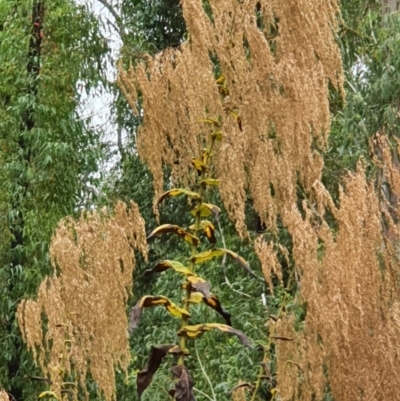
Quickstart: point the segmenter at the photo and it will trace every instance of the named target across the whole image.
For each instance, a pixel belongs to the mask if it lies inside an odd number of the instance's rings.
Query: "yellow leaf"
[[[210,216],[212,213],[216,219],[218,219],[221,209],[215,205],[206,203],[202,203],[196,208],[191,211],[191,213],[194,217],[199,212],[201,217],[205,217]]]
[[[221,124],[218,118],[211,118],[209,117],[204,119],[199,119],[198,121],[209,125],[213,125],[220,128]]]
[[[188,281],[192,284],[202,283],[206,283],[207,281],[202,278],[198,276],[196,276],[192,275],[194,276],[190,276],[187,278],[187,282]]]
[[[223,84],[225,81],[225,76],[222,74],[216,81],[217,84]]]
[[[189,301],[191,303],[197,304],[203,301],[204,295],[199,292],[192,292],[190,296]]]
[[[201,182],[199,183],[205,184],[211,186],[218,186],[220,181],[219,179],[207,178],[199,181]]]
[[[223,133],[220,131],[216,131],[218,132],[214,132],[211,134],[211,138],[215,140],[220,142],[221,140],[222,142],[223,137]]]
[[[183,188],[174,188],[162,194],[158,199],[156,203],[158,206],[165,198],[170,197],[174,197],[183,194],[193,198],[198,199],[200,195],[196,192],[191,191]]]
[[[190,317],[190,313],[186,310],[178,306],[166,297],[164,296],[152,296],[148,295],[141,298],[137,303],[130,311],[130,319],[129,326],[130,332],[138,327],[141,317],[142,309],[146,307],[152,307],[160,305],[164,306],[172,316],[180,318],[185,317]]]
[[[163,260],[155,265],[152,269],[148,270],[143,274],[148,275],[150,275],[149,274],[162,272],[170,268],[174,270],[178,273],[185,275],[185,276],[193,274],[189,268],[184,266],[183,264],[177,261],[169,260]]]
[[[190,244],[195,246],[199,245],[200,241],[199,239],[188,232],[186,231],[182,228],[176,225],[168,224],[164,224],[160,226],[153,230],[147,238],[147,240],[171,232],[176,234]]]
[[[170,313],[172,315],[175,317],[181,318],[184,316],[190,316],[189,312],[173,303],[172,301],[169,305],[166,305],[166,308]]]
[[[234,110],[230,110],[229,114],[230,113],[233,116],[237,123],[240,130],[241,132],[242,130],[242,124],[241,119],[237,112]]]
[[[198,264],[206,262],[216,257],[222,256],[225,252],[221,250],[215,249],[217,250],[210,250],[196,254],[192,257],[189,259],[196,264]]]
[[[201,173],[203,170],[206,171],[208,170],[207,166],[200,160],[196,158],[192,158],[191,162],[192,164],[199,173]]]
[[[209,242],[215,244],[216,242],[215,233],[214,235],[215,229],[214,225],[210,222],[206,220],[202,220],[200,223],[199,228],[202,229],[207,238],[208,238]],[[193,231],[195,231],[195,225],[192,225],[188,228],[191,229]]]
[[[57,393],[55,393],[51,391],[42,391],[44,392],[40,393],[38,398],[40,399],[46,397],[51,397],[57,399],[55,400],[59,400],[59,399],[56,394]]]
[[[205,332],[216,329],[223,332],[237,336],[242,343],[244,345],[252,349],[252,345],[249,338],[241,331],[224,324],[212,323],[204,323],[206,324],[190,325],[186,326],[181,329],[177,332],[178,336],[183,336],[191,338],[195,338],[199,336]]]
[[[196,264],[206,262],[216,257],[221,256],[225,254],[231,257],[235,261],[243,267],[246,271],[252,275],[257,278],[257,277],[250,267],[247,261],[244,260],[241,256],[234,252],[230,250],[226,249],[216,248],[217,249],[207,251],[200,253],[196,254],[190,258],[190,261]]]
[[[62,385],[62,387],[68,386],[72,386],[77,388],[78,387],[77,383],[73,382],[63,382]]]

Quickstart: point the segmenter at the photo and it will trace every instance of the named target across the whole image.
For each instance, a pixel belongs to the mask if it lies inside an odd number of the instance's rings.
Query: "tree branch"
[[[117,25],[112,24],[111,21],[109,21],[116,31],[117,31],[121,38],[123,42],[125,42],[126,34],[125,27],[123,23],[122,19],[118,13],[116,11],[113,5],[111,4],[106,0],[98,0],[110,13],[114,18],[115,20],[115,24]]]

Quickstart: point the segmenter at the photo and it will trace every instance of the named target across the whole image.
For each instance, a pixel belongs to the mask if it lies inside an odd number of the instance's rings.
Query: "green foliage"
[[[130,0],[122,2],[122,13],[127,27],[129,28],[130,34],[127,41],[127,49],[131,46],[153,54],[158,52],[168,47],[175,47],[179,46],[185,33],[186,29],[179,0]]]
[[[78,115],[77,108],[84,90],[88,91],[104,82],[102,65],[108,48],[99,35],[97,21],[82,7],[75,6],[70,0],[56,0],[46,1],[46,7],[36,25],[32,18],[42,5],[40,1],[9,1],[0,3],[0,186],[1,228],[3,240],[0,245],[1,262],[0,273],[0,382],[19,399],[21,389],[25,390],[23,398],[27,400],[36,398],[31,381],[25,377],[35,373],[31,359],[22,348],[18,328],[15,321],[15,309],[21,298],[34,294],[43,275],[49,272],[49,241],[56,224],[63,216],[73,213],[77,205],[84,205],[95,200],[87,198],[87,188],[96,183],[93,174],[97,169],[99,155],[99,138]]]
[[[387,14],[383,22],[381,16],[381,6],[379,1],[358,1],[356,2],[343,2],[342,7],[343,16],[345,22],[340,33],[340,40],[345,70],[346,86],[346,105],[339,105],[336,94],[332,93],[332,105],[333,119],[328,151],[325,156],[324,184],[330,189],[332,193],[337,195],[337,185],[346,170],[354,170],[357,163],[361,158],[367,166],[369,173],[373,173],[372,154],[370,144],[372,138],[379,132],[384,132],[393,138],[399,136],[399,105],[398,101],[400,92],[399,79],[400,60],[399,56],[400,36],[400,22],[398,14]]]

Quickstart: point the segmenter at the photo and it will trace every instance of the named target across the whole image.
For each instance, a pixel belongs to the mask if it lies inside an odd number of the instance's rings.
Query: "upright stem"
[[[215,140],[211,138],[207,148],[207,157],[206,168],[202,168],[201,174],[198,179],[201,181],[207,178],[207,171],[209,171],[211,166],[211,154],[214,144]],[[186,337],[182,336],[180,339],[179,345],[182,352],[178,360],[178,365],[184,365],[185,352],[186,348]],[[190,285],[188,281],[186,281],[186,287],[183,307],[188,313],[190,308],[189,301],[191,294],[191,289]],[[194,235],[197,236],[201,228],[200,226],[201,222],[201,212],[200,210],[195,214],[194,229]],[[206,184],[200,183],[198,192],[199,196],[197,202],[197,206],[200,206],[203,202],[203,196],[206,188]],[[181,320],[181,329],[188,325],[188,316],[183,316]],[[198,246],[192,243],[191,252],[191,258],[198,252]],[[189,267],[192,273],[196,272],[195,271],[195,263],[191,260]]]

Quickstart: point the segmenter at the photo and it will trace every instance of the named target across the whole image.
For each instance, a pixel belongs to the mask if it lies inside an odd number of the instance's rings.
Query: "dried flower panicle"
[[[115,391],[115,366],[119,365],[126,370],[130,357],[128,338],[126,306],[132,285],[132,274],[135,267],[134,249],[138,250],[147,258],[144,222],[140,215],[136,204],[132,202],[130,210],[122,202],[116,205],[114,214],[110,216],[104,211],[94,211],[83,214],[78,221],[68,217],[61,221],[51,241],[50,256],[56,274],[45,279],[40,286],[37,300],[23,300],[18,307],[18,320],[24,341],[32,351],[38,364],[52,383],[52,389],[60,398],[64,378],[75,379],[86,393],[85,379],[89,371],[107,401],[113,399]],[[46,321],[46,331],[42,318],[44,314]]]
[[[201,0],[183,0],[181,4],[190,39],[182,44],[179,49],[168,49],[127,71],[120,69],[119,84],[136,112],[136,93],[140,91],[143,101],[143,124],[138,135],[138,152],[149,166],[153,175],[156,198],[163,192],[162,165],[170,165],[175,179],[185,183],[190,162],[202,146],[204,135],[211,127],[203,122],[206,117],[218,118],[224,138],[215,155],[216,175],[221,179],[220,192],[227,210],[241,236],[246,236],[244,217],[247,188],[254,201],[254,207],[265,223],[274,226],[276,214],[283,204],[295,204],[297,179],[308,191],[321,174],[323,164],[321,155],[313,149],[313,143],[325,148],[330,122],[328,95],[328,81],[332,83],[339,91],[343,91],[341,59],[334,37],[339,11],[337,1],[303,0],[252,0],[241,2],[234,0],[210,0],[212,21],[204,10]],[[216,61],[220,70],[218,78],[214,73]]]
[[[9,399],[8,395],[4,390],[0,390],[0,401],[9,401]]]
[[[325,200],[336,221],[337,228],[333,229],[323,220],[318,227],[313,220],[314,213],[309,208],[305,220],[294,212],[288,228],[293,237],[293,257],[301,277],[301,299],[307,306],[307,314],[301,330],[293,334],[297,340],[293,343],[280,343],[277,348],[278,366],[278,388],[283,400],[300,400],[319,399],[328,384],[335,399],[369,400],[396,399],[400,382],[396,373],[400,367],[397,340],[400,335],[399,307],[400,297],[397,290],[398,258],[394,258],[394,245],[400,241],[398,230],[391,232],[398,237],[388,239],[382,227],[381,206],[377,192],[372,184],[367,183],[364,170],[360,166],[356,173],[348,175],[340,194],[340,207],[334,207],[331,199]],[[288,324],[279,334],[286,333],[291,330]],[[286,366],[289,359],[297,363],[292,366]],[[325,192],[319,194],[319,198],[330,195]],[[323,251],[321,256],[321,242]]]

